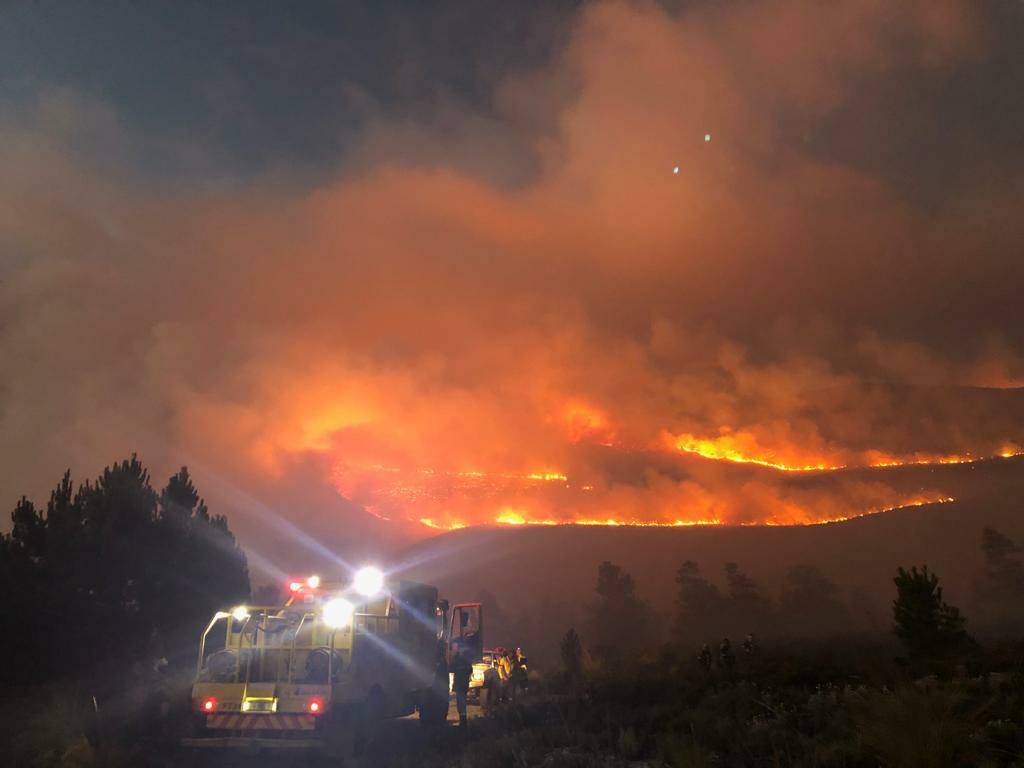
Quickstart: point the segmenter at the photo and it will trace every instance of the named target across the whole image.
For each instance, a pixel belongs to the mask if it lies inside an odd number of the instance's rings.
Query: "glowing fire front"
[[[723,525],[804,525],[836,522],[892,510],[954,501],[948,488],[922,488],[912,496],[884,471],[877,478],[841,471],[922,465],[954,465],[1024,456],[1024,449],[1014,443],[1003,443],[989,453],[892,453],[879,450],[849,451],[822,444],[803,449],[767,449],[752,432],[724,430],[716,437],[666,433],[645,448],[678,468],[658,471],[648,470],[630,480],[613,481],[575,454],[571,472],[541,462],[517,472],[493,471],[472,467],[456,470],[338,462],[332,474],[339,493],[383,520],[415,526],[420,532],[457,530],[471,526],[633,526],[670,528]],[[564,413],[569,443],[584,452],[587,444],[610,450],[606,458],[622,465],[642,453],[611,442],[613,431],[603,413],[576,404]],[[720,474],[704,476],[679,456],[692,455],[708,461],[751,466],[753,471],[723,481]],[[808,484],[796,474],[836,474],[827,486]]]
[[[775,450],[763,448],[755,436],[745,432],[727,433],[715,438],[702,438],[689,434],[668,436],[667,441],[677,451],[700,456],[707,459],[757,465],[785,472],[822,472],[862,467],[867,468],[880,468],[919,465],[944,465],[967,464],[998,458],[1006,459],[1024,455],[1024,449],[1014,443],[1006,444],[988,454],[941,454],[921,452],[899,455],[876,450],[857,452],[828,451],[824,456],[810,456],[795,450]]]
[[[610,517],[606,519],[579,519],[563,520],[531,518],[525,510],[505,510],[495,518],[494,523],[499,525],[516,526],[551,526],[562,525],[652,527],[668,528],[727,525],[721,519],[705,519],[662,521],[647,521],[635,519],[622,519]],[[867,510],[846,516],[827,517],[818,519],[813,518],[780,520],[771,519],[740,523],[745,526],[756,525],[778,526],[783,525],[812,525],[836,523],[862,517],[932,504],[944,504],[954,502],[955,498],[942,495],[928,495],[913,497],[889,506]]]
[[[561,520],[551,519],[537,519],[530,517],[527,511],[506,510],[500,513],[494,520],[495,524],[512,526],[531,525],[549,526],[566,525],[601,526],[661,527],[681,527],[717,525],[721,525],[722,521],[717,519],[697,520],[676,520],[669,522],[647,521],[632,519],[625,520],[611,517],[604,519],[589,519],[585,518]]]

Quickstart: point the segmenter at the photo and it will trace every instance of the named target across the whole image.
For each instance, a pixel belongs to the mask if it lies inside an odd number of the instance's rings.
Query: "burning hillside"
[[[39,499],[68,465],[91,476],[107,458],[137,449],[161,473],[187,463],[252,547],[278,551],[281,528],[357,540],[368,531],[419,536],[474,525],[789,525],[842,519],[956,497],[972,467],[1019,464],[1024,438],[1023,218],[1019,215],[1020,137],[1009,128],[997,162],[949,170],[947,182],[896,164],[926,155],[929,165],[988,153],[1008,92],[973,127],[950,133],[939,118],[951,81],[973,105],[981,84],[980,43],[991,32],[980,5],[937,0],[878,3],[760,3],[583,3],[546,56],[439,95],[418,89],[413,112],[390,112],[366,93],[332,115],[361,115],[357,133],[339,141],[329,120],[321,125],[326,155],[302,170],[277,162],[238,178],[153,178],[154,167],[174,168],[179,141],[146,144],[152,126],[134,136],[110,107],[83,93],[40,93],[0,116],[0,429],[0,486],[10,504],[23,493]],[[893,120],[865,127],[886,93]],[[205,169],[214,160],[199,152],[180,165]],[[480,97],[473,106],[449,101],[465,91]],[[206,114],[250,114],[218,104]],[[399,80],[421,69],[404,61]]]
[[[454,530],[475,525],[620,525],[677,527],[695,525],[740,524],[786,525],[833,522],[900,508],[953,501],[946,477],[929,475],[927,485],[896,481],[892,473],[900,468],[930,470],[1015,458],[1022,452],[1007,449],[992,457],[911,455],[847,467],[821,463],[797,467],[741,455],[682,451],[700,458],[696,462],[677,459],[669,452],[630,455],[627,451],[605,447],[603,466],[585,453],[575,453],[574,472],[547,470],[523,474],[485,472],[480,470],[446,471],[337,463],[332,473],[338,492],[381,519],[400,524],[418,524],[430,530]],[[630,476],[608,477],[607,465],[622,464],[637,460],[640,471]],[[714,466],[719,462],[737,467],[724,475]],[[816,476],[826,475],[827,483],[814,482]]]

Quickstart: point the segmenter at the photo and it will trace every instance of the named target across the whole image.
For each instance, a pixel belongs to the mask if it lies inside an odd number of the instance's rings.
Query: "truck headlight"
[[[354,606],[348,600],[338,597],[330,600],[325,603],[322,610],[322,619],[325,625],[333,629],[349,626],[352,622],[354,611]]]
[[[383,589],[384,581],[384,575],[380,569],[372,566],[368,566],[360,569],[354,574],[353,586],[356,592],[365,597],[372,597],[378,593]]]

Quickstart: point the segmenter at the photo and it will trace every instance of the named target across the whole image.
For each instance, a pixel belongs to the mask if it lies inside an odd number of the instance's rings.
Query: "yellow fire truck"
[[[282,606],[242,606],[216,613],[202,633],[196,674],[191,692],[194,715],[192,735],[182,743],[189,750],[244,748],[248,750],[272,749],[317,750],[330,757],[358,752],[377,722],[385,718],[407,716],[418,710],[422,722],[444,723],[448,709],[448,664],[453,647],[479,661],[483,650],[483,617],[480,603],[449,605],[433,586],[405,581],[391,586],[377,568],[364,568],[346,586],[322,584],[317,576],[288,583],[290,599]]]

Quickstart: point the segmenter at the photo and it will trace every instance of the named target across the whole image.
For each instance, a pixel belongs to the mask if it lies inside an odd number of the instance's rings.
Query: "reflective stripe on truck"
[[[315,716],[306,714],[224,714],[208,715],[206,722],[207,729],[250,730],[262,729],[267,730],[313,730],[315,725]]]

